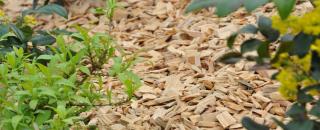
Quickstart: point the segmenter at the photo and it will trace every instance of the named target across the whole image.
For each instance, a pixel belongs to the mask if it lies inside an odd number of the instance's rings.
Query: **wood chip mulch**
[[[216,17],[212,8],[191,14],[183,14],[188,0],[124,0],[120,2],[123,7],[117,10],[114,19],[112,34],[126,51],[133,52],[144,50],[138,54],[142,58],[133,69],[141,77],[144,84],[135,94],[137,98],[129,103],[118,106],[110,106],[100,107],[89,112],[91,119],[90,124],[97,124],[100,130],[110,129],[115,130],[199,130],[242,129],[241,120],[246,115],[259,123],[266,124],[275,130],[276,126],[272,121],[272,117],[283,120],[285,112],[291,103],[282,98],[277,91],[279,84],[269,78],[275,72],[267,70],[251,71],[253,63],[243,61],[233,65],[226,65],[220,63],[216,60],[229,50],[226,46],[226,39],[231,33],[236,31],[242,26],[248,23],[255,23],[258,15],[272,16],[276,13],[272,4],[268,4],[249,15],[242,9],[224,18]],[[96,16],[89,12],[89,7],[99,5],[94,2],[89,3],[84,0],[78,0],[79,6],[69,8],[73,17],[66,22],[62,20],[56,20],[38,28],[67,28],[75,23],[91,28],[93,32],[107,32],[108,24],[104,16]],[[121,84],[114,81],[113,83],[107,82],[105,87],[122,88]],[[304,10],[311,7],[309,3],[303,3],[297,6],[297,10]],[[236,49],[247,36],[243,36],[237,40]],[[43,21],[49,20],[46,16]]]

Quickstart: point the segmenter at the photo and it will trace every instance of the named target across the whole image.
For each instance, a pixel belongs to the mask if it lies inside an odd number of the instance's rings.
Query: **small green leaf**
[[[41,55],[36,59],[39,60],[49,60],[53,58],[53,55]]]
[[[248,130],[268,130],[270,129],[266,126],[259,124],[255,122],[251,119],[248,117],[244,117],[241,122],[242,122],[242,125]]]
[[[296,2],[296,0],[273,0],[276,6],[277,6],[278,12],[280,16],[282,19],[286,19],[290,14],[293,9]]]
[[[257,50],[257,49],[263,42],[261,40],[255,39],[250,39],[248,40],[247,40],[241,44],[241,53],[244,54],[244,53]]]
[[[37,13],[51,14],[55,13],[67,19],[68,17],[68,13],[66,9],[60,5],[54,4],[48,4],[50,5],[46,5],[41,7],[37,9],[36,10]]]
[[[239,34],[246,33],[256,34],[258,32],[258,28],[255,26],[251,24],[249,24],[243,27],[237,32],[232,34],[227,40],[227,45],[229,48],[233,48],[233,44],[234,44],[236,38]]]
[[[40,100],[35,99],[33,101],[32,99],[29,103],[30,108],[34,110],[37,106],[38,105],[38,101]]]
[[[232,49],[237,36],[238,36],[238,33],[233,33],[229,38],[228,36],[227,42],[227,46],[231,49]]]
[[[272,20],[269,18],[264,16],[260,16],[258,20],[258,26],[261,33],[267,38],[269,42],[273,42],[277,40],[280,35],[279,31],[276,30],[272,28]]]
[[[83,66],[81,68],[80,66],[80,71],[88,75],[91,75],[90,71],[87,67]]]
[[[255,25],[249,24],[247,25],[246,25],[239,30],[239,33],[247,33],[256,34],[258,31],[258,29]]]
[[[244,0],[244,6],[246,9],[247,10],[250,12],[254,10],[260,6],[261,6],[267,3],[268,2],[270,1],[268,0]]]
[[[185,12],[187,13],[198,10],[209,7],[215,5],[217,0],[192,0],[192,1],[186,9]]]
[[[225,0],[217,0],[216,10],[216,14],[221,17],[225,16],[236,10],[241,7],[243,1],[241,0],[231,0],[233,1]]]
[[[91,103],[89,99],[88,98],[76,95],[72,97],[76,102],[83,103],[89,105],[91,105]]]
[[[232,51],[234,52],[230,52],[226,54],[225,54],[217,60],[219,61],[226,64],[233,64],[241,60],[242,58],[242,54],[238,52],[236,52]]]

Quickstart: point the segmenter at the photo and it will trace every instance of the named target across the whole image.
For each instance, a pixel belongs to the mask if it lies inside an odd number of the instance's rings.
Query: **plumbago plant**
[[[286,18],[275,16],[271,19],[261,16],[258,20],[257,26],[251,24],[244,27],[237,32],[231,35],[228,40],[228,47],[234,50],[219,59],[222,63],[233,64],[242,59],[244,59],[257,62],[257,68],[264,67],[277,69],[278,73],[273,76],[280,82],[279,92],[287,99],[293,101],[293,104],[286,114],[290,119],[288,122],[284,123],[276,119],[273,120],[284,130],[316,130],[320,129],[320,102],[319,98],[320,86],[320,28],[318,18],[320,18],[320,1],[316,0],[314,3],[316,7],[314,10],[301,16],[289,16]],[[263,39],[251,38],[243,42],[240,47],[240,52],[232,48],[236,38],[241,33],[262,34],[265,38]],[[270,129],[266,126],[256,123],[249,118],[245,117],[242,121],[243,126],[250,130],[260,129],[262,130],[266,130]],[[277,47],[275,52],[270,50],[270,46],[275,46],[276,44]],[[255,52],[253,55],[248,52]]]
[[[88,31],[80,27],[76,27],[79,32],[73,36],[77,41],[74,45],[78,47],[70,46],[65,42],[61,35],[57,37],[57,48],[51,47],[54,52],[54,55],[41,55],[36,58],[30,59],[28,53],[24,52],[24,48],[19,48],[13,47],[14,52],[8,52],[3,59],[3,61],[0,65],[0,129],[11,130],[28,130],[39,129],[66,130],[77,121],[82,120],[78,115],[82,112],[86,111],[95,106],[108,105],[112,104],[101,104],[101,100],[107,95],[101,91],[103,82],[100,80],[98,87],[92,81],[96,79],[100,79],[100,75],[96,74],[96,70],[102,67],[102,65],[109,62],[109,60],[114,59],[114,64],[110,71],[110,76],[115,76],[127,86],[125,90],[128,94],[129,99],[133,98],[133,93],[141,84],[140,79],[133,73],[129,69],[134,60],[124,60],[120,57],[115,57],[114,53],[115,51],[114,42],[111,37],[105,34],[97,34],[89,36]],[[40,60],[48,60],[49,62],[45,65],[37,62]],[[89,64],[93,67],[85,67]]]

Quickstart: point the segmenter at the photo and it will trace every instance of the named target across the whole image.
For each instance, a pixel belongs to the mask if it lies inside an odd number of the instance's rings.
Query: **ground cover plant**
[[[0,69],[0,117],[0,128],[7,130],[21,130],[46,129],[59,130],[68,129],[78,121],[83,120],[78,114],[87,111],[96,106],[100,106],[118,104],[129,101],[134,97],[134,93],[141,85],[140,78],[129,69],[134,64],[135,58],[125,58],[121,56],[115,56],[116,48],[116,44],[114,40],[109,34],[97,33],[92,36],[89,34],[89,30],[75,25],[74,28],[78,31],[68,36],[75,39],[73,44],[66,43],[63,35],[55,34],[58,37],[53,36],[54,31],[38,31],[35,35],[31,25],[36,24],[36,19],[30,15],[23,14],[22,19],[16,24],[9,23],[9,19],[2,10],[0,13],[1,27],[1,39],[2,51]],[[125,86],[124,90],[128,96],[128,100],[117,102],[112,102],[112,89],[108,89],[106,93],[103,90],[103,84],[101,78],[104,74],[118,78]],[[67,13],[64,11],[58,10],[61,6],[53,6],[39,7],[37,11],[48,8],[50,13]],[[102,69],[103,65],[108,63],[111,60],[115,61],[107,74],[97,73],[97,70]],[[40,51],[39,46],[45,46],[45,51],[35,52],[35,49]],[[93,81],[97,79],[100,81],[97,87]],[[104,99],[108,99],[109,103],[100,102]],[[38,12],[31,10],[28,14]],[[28,45],[29,40],[33,46]]]

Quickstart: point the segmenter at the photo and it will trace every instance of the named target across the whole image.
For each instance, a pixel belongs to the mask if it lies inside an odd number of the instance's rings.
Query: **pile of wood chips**
[[[236,31],[242,26],[249,23],[255,24],[258,15],[271,16],[276,13],[272,4],[268,4],[250,14],[243,9],[223,18],[216,17],[212,8],[191,14],[183,14],[188,0],[124,0],[120,2],[123,7],[117,10],[114,19],[112,34],[117,40],[119,44],[129,52],[143,51],[138,54],[142,59],[133,69],[142,79],[144,84],[135,94],[137,99],[129,103],[118,106],[111,106],[99,107],[89,113],[91,120],[88,124],[97,125],[100,130],[108,129],[115,130],[169,130],[173,129],[182,130],[209,130],[232,129],[242,129],[241,120],[244,116],[250,117],[258,123],[265,124],[276,130],[276,125],[272,122],[271,117],[283,120],[285,112],[291,103],[282,98],[277,91],[278,83],[269,79],[273,71],[262,70],[256,71],[249,71],[254,64],[243,61],[233,65],[218,64],[217,59],[229,50],[226,46],[226,39],[231,33]],[[71,18],[67,21],[57,17],[47,16],[39,20],[45,23],[37,28],[48,29],[57,27],[61,29],[69,28],[73,23],[92,29],[92,32],[108,32],[108,22],[104,16],[97,16],[89,12],[89,8],[101,5],[97,2],[79,0],[76,4],[72,4],[69,8]],[[123,86],[117,81],[112,81],[107,77],[106,87],[113,86],[115,94],[119,90],[118,98],[125,97],[121,91]],[[295,8],[301,13],[311,7],[310,3],[302,3]],[[249,36],[243,36],[237,40],[236,48],[239,48],[239,44]]]

